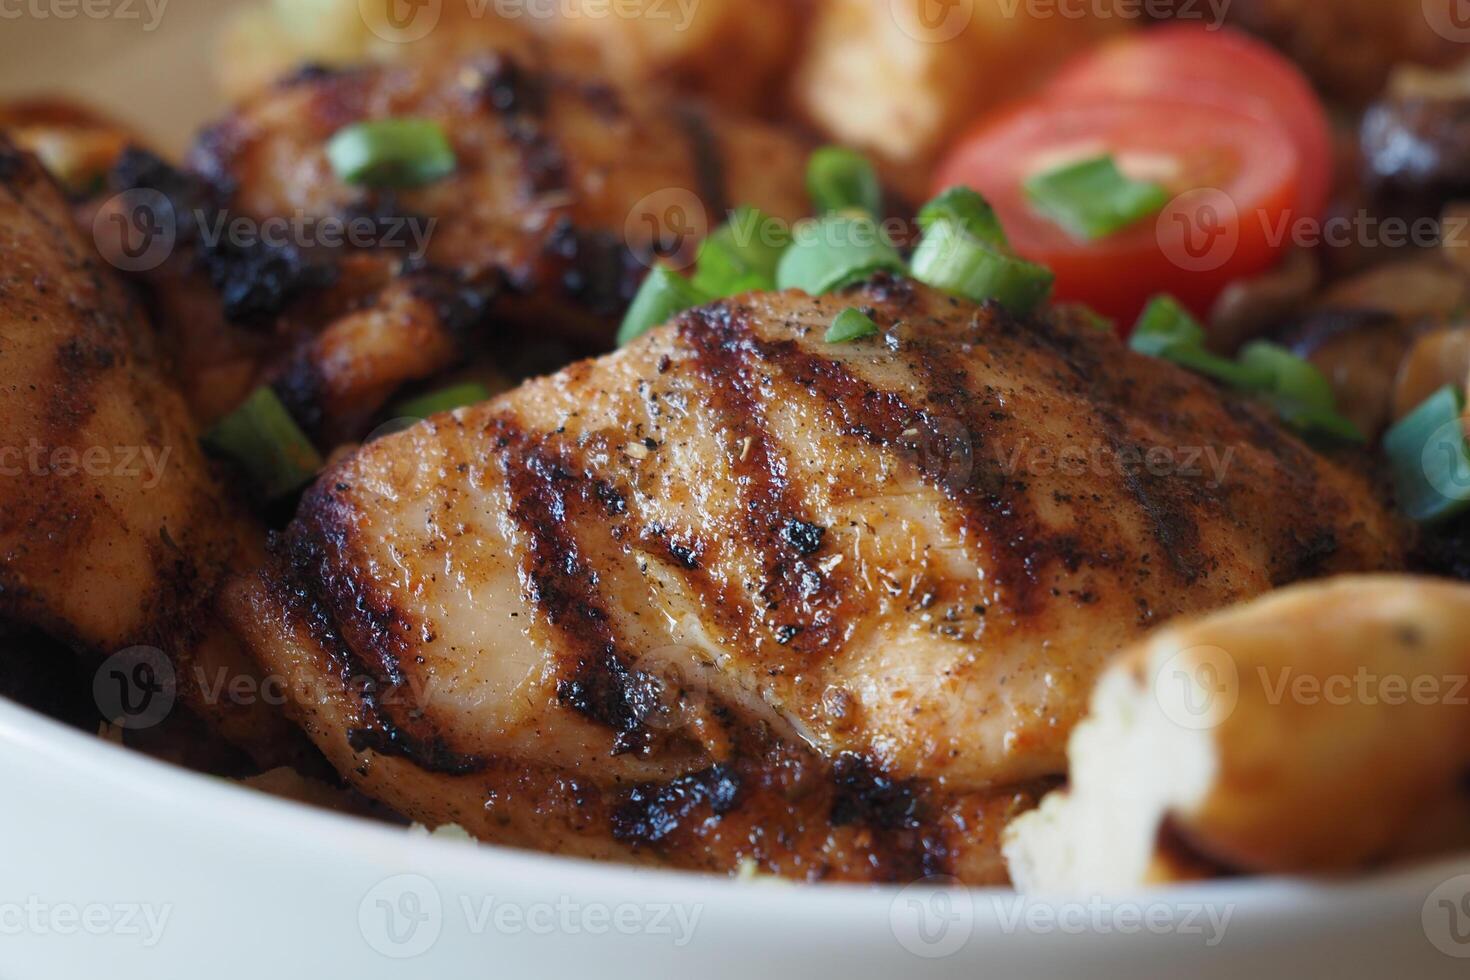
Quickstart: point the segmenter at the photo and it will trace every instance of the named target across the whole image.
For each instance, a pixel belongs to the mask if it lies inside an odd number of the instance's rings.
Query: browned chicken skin
[[[603,349],[654,256],[690,259],[699,241],[736,204],[750,204],[791,222],[808,212],[803,179],[806,144],[778,130],[704,110],[695,104],[546,70],[527,51],[501,52],[421,63],[302,73],[257,97],[201,137],[186,175],[125,160],[118,187],[163,190],[181,213],[207,212],[206,227],[222,213],[258,224],[272,218],[304,222],[377,222],[370,250],[299,249],[293,254],[216,250],[205,258],[217,290],[200,281],[193,251],[153,276],[165,315],[196,384],[191,400],[206,418],[228,411],[264,373],[301,422],[328,444],[353,435],[394,389],[445,370],[493,333],[518,325],[534,337],[567,336]],[[390,192],[351,187],[335,177],[325,151],[332,134],[355,121],[405,116],[435,120],[452,140],[459,165],[455,174],[428,187]]]
[[[230,564],[258,561],[259,533],[236,512],[208,470],[183,399],[169,386],[141,310],[75,227],[61,193],[35,160],[0,137],[0,389],[0,425],[6,437],[0,452],[0,618],[6,627],[30,627],[87,654],[103,656],[137,645],[157,646],[175,661],[180,696],[228,737],[263,760],[278,761],[291,753],[298,737],[274,711],[206,696],[202,688],[258,674],[236,641],[221,629],[213,609],[214,591]]]
[[[272,568],[237,588],[233,619],[265,666],[290,678],[295,714],[338,769],[364,791],[427,823],[460,822],[479,837],[517,845],[729,871],[744,859],[787,876],[894,880],[945,871],[977,883],[1001,879],[995,837],[1003,822],[1065,768],[1064,743],[1107,656],[1169,616],[1228,605],[1302,578],[1400,564],[1395,525],[1358,480],[1318,457],[1256,408],[1063,316],[1026,322],[885,277],[841,296],[750,295],[691,312],[625,350],[370,445],[326,474],[307,498]],[[822,342],[835,314],[853,304],[870,310],[884,335],[844,346]]]

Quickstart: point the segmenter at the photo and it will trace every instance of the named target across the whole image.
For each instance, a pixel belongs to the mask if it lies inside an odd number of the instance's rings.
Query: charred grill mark
[[[872,847],[874,855],[882,864],[881,878],[892,881],[910,881],[929,876],[949,873],[951,869],[951,853],[943,833],[935,824],[927,799],[928,787],[916,780],[897,780],[885,774],[868,759],[853,753],[843,753],[834,763],[831,775],[834,788],[829,818],[833,827],[858,826],[866,829],[873,837]]]
[[[1040,571],[1050,557],[1065,558],[1071,565],[1088,559],[1071,539],[1048,539],[1027,505],[1025,487],[998,470],[978,466],[981,455],[971,447],[955,447],[944,416],[930,407],[911,405],[902,395],[874,387],[839,362],[806,352],[796,341],[757,341],[747,335],[745,343],[796,383],[811,390],[826,402],[841,432],[889,450],[909,461],[924,479],[958,505],[965,524],[978,541],[993,547],[992,564],[998,585],[1010,593],[1019,612],[1033,611],[1039,595]],[[912,367],[919,376],[927,379],[927,400],[958,414],[970,440],[978,441],[998,424],[989,415],[990,409],[969,391],[953,355],[931,346],[913,352]],[[960,457],[932,449],[947,446]]]
[[[521,579],[528,598],[557,632],[567,656],[566,674],[558,683],[557,694],[562,703],[615,732],[614,755],[648,748],[652,736],[643,723],[660,702],[658,680],[633,668],[626,656],[601,594],[599,573],[584,560],[573,527],[591,508],[606,509],[609,492],[598,488],[597,481],[522,431],[514,422],[501,416],[492,423],[496,447],[510,497],[510,513],[528,539],[521,565]]]
[[[474,336],[489,324],[489,314],[503,284],[498,275],[485,275],[435,267],[424,267],[405,272],[405,279],[413,296],[432,307],[440,325],[462,350]]]
[[[524,169],[523,176],[529,197],[537,197],[566,189],[568,181],[567,161],[564,153],[553,137],[547,121],[550,105],[549,87],[544,74],[527,70],[515,59],[504,55],[493,57],[485,76],[482,96],[487,106],[497,114],[507,138],[520,152]]]
[[[809,559],[820,547],[819,535],[801,534],[798,541],[813,548],[793,547],[787,535],[789,527],[816,528],[806,515],[800,488],[789,483],[786,462],[775,454],[777,446],[767,426],[759,376],[760,348],[744,315],[724,304],[685,314],[678,322],[680,341],[693,352],[692,365],[730,450],[730,466],[739,490],[746,543],[759,554],[763,575],[755,617],[781,646],[790,646],[802,653],[831,652],[840,640],[840,627],[835,612],[842,598],[830,579]]]
[[[316,570],[326,559],[301,537],[293,541],[273,541],[273,559],[261,579],[274,600],[299,621],[330,660],[344,695],[356,701],[360,726],[349,729],[345,736],[354,752],[370,751],[403,759],[427,772],[457,777],[482,772],[489,764],[483,757],[454,751],[421,711],[410,711],[406,720],[400,721],[393,709],[414,692],[371,670],[344,639],[331,612],[310,583],[318,580]]]
[[[981,319],[995,330],[1048,358],[1061,370],[1055,380],[1059,386],[1072,391],[1092,405],[1112,459],[1145,459],[1146,448],[1129,439],[1119,413],[1130,394],[1124,382],[1115,381],[1115,373],[1104,368],[1095,345],[1089,344],[1079,335],[1059,328],[1044,315],[1020,324],[998,307],[990,307]],[[1141,466],[1125,468],[1119,479],[1146,521],[1167,563],[1185,585],[1193,585],[1206,570],[1200,546],[1200,528],[1194,513],[1207,504],[1198,485],[1170,474],[1159,475]]]
[[[698,191],[708,213],[715,216],[717,221],[730,212],[730,203],[723,155],[716,135],[710,125],[707,112],[697,104],[685,103],[676,107],[674,116],[687,138]]]
[[[114,193],[136,190],[154,190],[170,202],[179,246],[193,249],[194,258],[218,293],[226,318],[245,325],[267,325],[300,295],[328,287],[337,281],[338,269],[334,257],[324,261],[292,245],[275,245],[262,240],[237,241],[222,232],[232,217],[228,209],[229,187],[177,169],[147,151],[130,147],[120,156],[108,179]]]
[[[0,139],[0,183],[10,183],[23,173],[26,163],[24,155],[18,150],[2,139]]]
[[[309,344],[297,348],[270,384],[271,387],[291,416],[314,441],[320,439],[329,415],[327,401],[327,378],[323,375],[322,363],[313,346]]]
[[[687,824],[696,813],[705,812],[718,819],[738,807],[742,794],[742,778],[737,770],[728,765],[715,765],[705,770],[677,778],[668,782],[641,784],[632,788],[611,814],[611,833],[617,841],[634,845],[656,845]]]
[[[558,279],[564,295],[595,316],[610,317],[618,315],[630,305],[649,267],[637,258],[618,235],[604,231],[591,231],[578,228],[569,216],[563,215],[557,219],[543,246],[543,254],[553,265],[552,276]],[[532,291],[540,283],[532,282],[520,284],[525,291]]]

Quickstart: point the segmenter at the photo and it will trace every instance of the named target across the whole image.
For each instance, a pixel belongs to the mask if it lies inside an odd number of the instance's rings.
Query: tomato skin
[[[967,184],[986,196],[997,211],[1017,254],[1050,267],[1057,276],[1056,299],[1086,303],[1128,329],[1151,296],[1167,291],[1202,316],[1229,282],[1267,271],[1283,252],[1300,185],[1301,162],[1282,124],[1221,106],[1169,99],[1051,100],[1044,98],[1015,107],[982,124],[963,139],[938,171],[934,189]],[[1216,191],[1181,194],[1163,213],[1116,234],[1094,241],[1080,241],[1032,210],[1021,187],[1027,177],[1056,154],[1105,151],[1126,160],[1132,154],[1182,162],[1181,187],[1216,187]]]
[[[1327,113],[1306,76],[1296,65],[1264,43],[1234,28],[1211,28],[1200,24],[1174,23],[1103,43],[1098,49],[1073,61],[1045,88],[1045,97],[1062,100],[1081,99],[1152,97],[1160,93],[1191,102],[1228,107],[1282,123],[1301,157],[1301,192],[1297,200],[1297,214],[1310,219],[1321,218],[1330,200],[1335,171],[1334,141]]]

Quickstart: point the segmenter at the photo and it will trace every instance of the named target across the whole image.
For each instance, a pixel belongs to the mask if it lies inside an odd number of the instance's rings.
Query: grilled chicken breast
[[[1064,744],[1104,660],[1157,621],[1234,602],[1305,577],[1400,564],[1394,525],[1362,485],[1283,432],[1260,411],[1167,364],[1135,355],[1086,324],[1016,318],[882,277],[843,296],[753,295],[693,311],[624,350],[369,445],[327,473],[308,495],[272,566],[232,590],[233,619],[267,669],[288,677],[297,718],[344,775],[366,792],[430,824],[458,821],[483,839],[581,854],[619,855],[727,871],[748,858],[769,871],[802,877],[899,878],[948,871],[973,882],[999,880],[995,831],[1065,766]],[[822,342],[834,315],[851,305],[870,311],[883,335],[843,346]]]
[[[698,243],[734,204],[750,204],[791,222],[809,211],[803,179],[806,144],[771,127],[730,118],[660,94],[622,92],[605,83],[550,71],[507,51],[425,63],[302,73],[260,96],[202,135],[184,175],[138,155],[118,166],[116,189],[161,191],[180,217],[181,258],[152,276],[181,351],[202,381],[192,400],[207,417],[229,410],[264,371],[301,422],[329,443],[348,433],[395,388],[441,371],[506,324],[604,347],[653,258],[691,259]],[[370,191],[337,180],[325,147],[336,131],[357,121],[406,116],[437,121],[453,143],[459,167],[453,176],[416,190]],[[250,229],[286,221],[301,229],[290,249],[223,240],[210,245],[211,232],[242,218]],[[365,319],[412,326],[373,334],[391,346],[360,349]],[[324,230],[355,229],[360,248],[323,248]],[[201,286],[200,253],[214,288]]]
[[[179,694],[225,734],[266,761],[288,757],[297,737],[282,718],[257,705],[234,704],[206,696],[202,687],[258,676],[253,664],[219,625],[212,606],[215,588],[232,562],[257,560],[261,537],[232,507],[206,467],[184,400],[168,385],[140,309],[73,226],[67,202],[36,161],[0,137],[0,424],[6,436],[0,450],[0,614],[8,628],[31,627],[86,653],[105,656],[139,644],[157,647],[174,659]]]

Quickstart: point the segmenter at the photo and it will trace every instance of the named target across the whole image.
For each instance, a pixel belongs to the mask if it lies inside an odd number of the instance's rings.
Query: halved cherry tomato
[[[1168,292],[1202,315],[1228,282],[1267,271],[1285,247],[1300,188],[1301,158],[1282,123],[1221,105],[1169,99],[1058,100],[1044,98],[1021,105],[980,126],[961,141],[937,173],[936,190],[967,184],[986,196],[995,207],[1017,254],[1050,267],[1057,276],[1056,298],[1084,302],[1128,327],[1153,294]],[[1176,196],[1163,212],[1118,233],[1090,241],[1079,240],[1031,208],[1022,187],[1029,177],[1079,158],[1111,153],[1127,176],[1157,181]]]
[[[1202,25],[1179,23],[1140,32],[1107,42],[1071,63],[1045,88],[1046,97],[1063,100],[1162,96],[1227,107],[1282,122],[1302,159],[1298,213],[1305,218],[1321,218],[1330,197],[1335,169],[1332,131],[1325,111],[1306,76],[1291,62],[1260,41],[1232,28],[1211,29]]]

